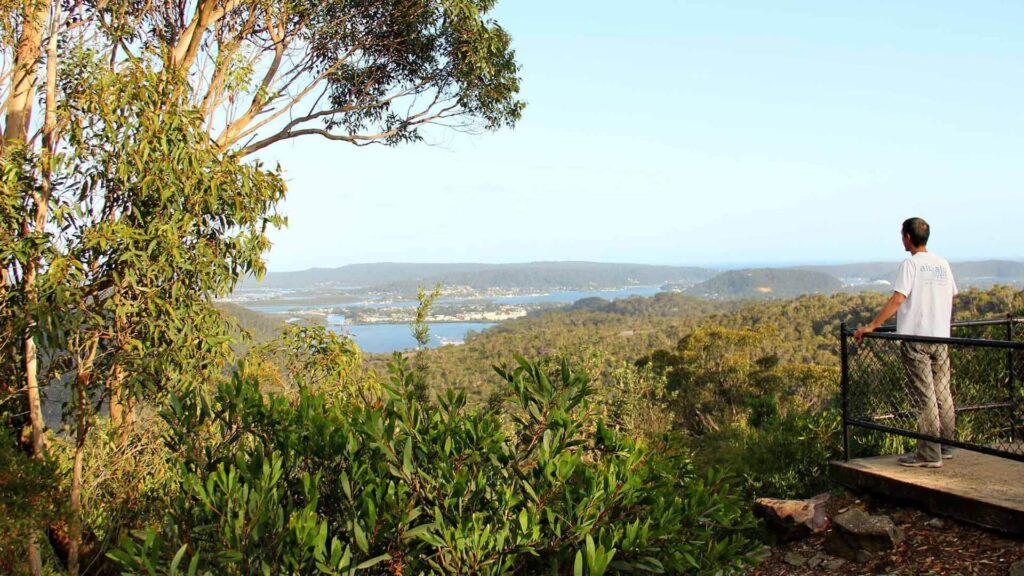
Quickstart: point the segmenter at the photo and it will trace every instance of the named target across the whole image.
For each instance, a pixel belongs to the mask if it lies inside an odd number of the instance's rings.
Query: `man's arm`
[[[872,332],[882,325],[887,320],[895,314],[898,309],[906,299],[905,295],[895,290],[891,297],[873,321],[867,326],[863,327],[859,327],[855,333],[855,339],[859,341],[866,334]]]

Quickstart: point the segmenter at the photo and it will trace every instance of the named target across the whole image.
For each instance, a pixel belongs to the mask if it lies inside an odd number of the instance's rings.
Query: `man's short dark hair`
[[[918,217],[914,217],[908,219],[903,222],[902,229],[903,234],[909,235],[911,243],[914,247],[922,247],[927,245],[930,233],[930,226],[926,221]]]

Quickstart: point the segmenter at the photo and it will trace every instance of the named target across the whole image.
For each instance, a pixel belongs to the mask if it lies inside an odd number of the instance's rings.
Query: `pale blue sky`
[[[529,105],[517,129],[475,136],[434,132],[433,145],[357,148],[314,138],[279,144],[262,157],[282,163],[290,186],[284,209],[291,226],[272,234],[271,271],[378,261],[445,262],[509,262],[561,260],[689,264],[840,262],[901,259],[898,225],[906,216],[919,215],[933,223],[932,250],[953,259],[1024,258],[1021,194],[1024,186],[1024,2],[879,1],[875,2],[654,1],[638,2],[503,0],[494,15],[511,34],[522,66],[523,96]]]

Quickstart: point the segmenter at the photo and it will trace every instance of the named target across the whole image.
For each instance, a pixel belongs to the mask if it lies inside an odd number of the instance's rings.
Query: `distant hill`
[[[286,326],[280,317],[250,310],[234,303],[226,302],[219,302],[214,305],[230,318],[234,319],[238,324],[238,328],[248,333],[256,343],[267,342],[279,336]]]
[[[1024,262],[1004,260],[987,260],[983,261],[951,262],[951,267],[955,278],[961,286],[973,286],[986,287],[995,284],[1012,284],[1024,281]],[[895,278],[895,273],[900,261],[882,262],[800,267],[793,269],[823,272],[844,280],[857,279],[868,281],[884,280],[891,283]]]
[[[840,289],[836,282],[845,282],[857,289],[884,289],[879,281],[892,282],[899,261],[729,271],[719,275],[712,268],[585,262],[541,262],[506,264],[460,263],[381,263],[349,265],[337,268],[316,268],[303,271],[270,273],[259,283],[250,277],[242,282],[239,289],[293,290],[317,293],[351,289],[379,290],[413,295],[418,285],[466,286],[476,289],[584,290],[635,285],[664,285],[682,289],[692,295],[720,298],[782,298],[805,294],[834,292]],[[1024,262],[1001,260],[952,262],[954,274],[962,287],[1024,283]]]
[[[683,283],[692,284],[712,277],[717,272],[707,268],[585,262],[536,262],[532,263],[499,265],[472,271],[450,272],[412,281],[398,282],[385,287],[404,292],[414,289],[420,281],[429,284],[440,282],[444,286],[467,286],[479,290],[495,288],[528,289],[557,289],[580,290],[638,285],[659,285],[667,283]]]
[[[892,262],[878,262],[843,264],[833,265],[803,266],[795,267],[792,269],[820,272],[842,279],[853,279],[874,280],[884,278],[885,275],[893,273],[899,263],[897,260]]]
[[[419,284],[431,285],[437,283],[447,286],[468,286],[475,289],[503,288],[524,289],[586,289],[642,285],[659,285],[672,282],[692,284],[709,278],[717,272],[707,268],[585,262],[533,262],[513,264],[413,264],[389,263],[351,265],[333,269],[313,269],[299,272],[269,273],[260,284],[250,279],[243,284],[243,288],[311,289],[317,286],[341,288],[371,288],[399,292],[414,292]]]
[[[270,272],[259,283],[253,278],[247,278],[241,283],[241,288],[308,289],[317,287],[350,288],[363,288],[428,278],[448,273],[467,272],[486,269],[494,265],[466,263],[443,264],[429,263],[370,263],[368,264],[356,264],[335,268],[316,268],[292,272]]]
[[[731,311],[741,304],[730,302],[719,302],[675,292],[661,292],[649,297],[635,296],[617,299],[611,301],[597,297],[584,298],[561,310],[568,314],[575,312],[590,312],[614,314],[636,318],[687,318]]]
[[[1021,286],[1024,282],[1024,263],[1015,261],[998,260],[961,262],[952,262],[951,267],[959,288],[971,287],[982,288],[989,288],[995,285],[1008,285]]]
[[[686,290],[686,294],[717,299],[749,299],[790,298],[806,294],[830,294],[842,290],[843,286],[842,282],[834,276],[819,271],[795,269],[778,269],[764,268],[727,271]]]
[[[951,263],[954,275],[966,278],[980,279],[987,278],[1009,280],[1019,280],[1024,279],[1024,262],[1001,260],[990,260],[986,261],[956,262]]]

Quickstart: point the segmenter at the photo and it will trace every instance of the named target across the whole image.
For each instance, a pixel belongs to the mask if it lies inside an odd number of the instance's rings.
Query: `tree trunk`
[[[125,408],[121,401],[120,394],[120,389],[115,366],[115,373],[109,385],[109,415],[112,429],[120,431],[123,425]]]
[[[38,367],[37,351],[33,334],[34,324],[30,319],[30,324],[25,332],[23,340],[24,364],[27,393],[27,399],[30,422],[30,450],[33,458],[42,459],[44,450],[43,439],[44,423],[42,413],[37,371]],[[38,544],[38,534],[30,533],[28,539],[28,562],[31,574],[35,576],[42,576],[42,566],[40,550]],[[30,266],[31,278],[27,272],[24,280],[34,282],[35,269],[34,265]]]
[[[25,0],[22,32],[15,49],[10,91],[6,104],[6,115],[3,137],[0,141],[0,149],[16,141],[25,142],[27,139],[37,76],[37,69],[40,53],[43,27],[47,13],[46,3],[39,0]],[[43,423],[37,372],[38,364],[36,347],[33,334],[34,324],[31,319],[22,339],[27,399],[31,430],[30,449],[33,457],[41,459],[43,451]],[[37,534],[33,533],[28,536],[27,548],[29,570],[35,576],[42,575],[42,566]],[[35,266],[30,264],[25,271],[23,282],[26,288],[35,283]]]
[[[30,573],[34,576],[42,576],[42,566],[41,555],[38,542],[38,532],[29,532],[27,539],[27,544],[29,560],[29,565]]]
[[[70,521],[69,528],[70,546],[68,554],[68,576],[78,576],[80,549],[82,540],[81,491],[85,441],[88,433],[88,410],[89,406],[88,391],[93,371],[93,365],[98,344],[98,336],[92,336],[87,346],[86,357],[80,360],[75,380],[76,418],[76,436],[70,499]]]
[[[5,145],[15,141],[23,141],[27,140],[37,76],[37,70],[41,49],[42,32],[47,13],[47,2],[40,0],[25,0],[23,28],[15,50],[10,91],[7,102],[5,127],[3,138]]]
[[[128,395],[124,388],[124,369],[119,363],[113,367],[111,380],[108,385],[110,394],[109,411],[112,428],[117,431],[119,441],[122,446],[126,445],[134,422],[134,416],[131,403]]]
[[[68,554],[68,576],[79,576],[79,550],[81,545],[82,535],[81,504],[81,488],[85,431],[84,415],[82,417],[83,408],[79,408],[80,413],[76,438],[76,446],[74,458],[71,493],[70,498],[70,509],[71,519],[69,532],[70,540],[70,546]],[[84,401],[84,393],[80,389],[79,394],[79,401]]]
[[[37,458],[42,458],[44,450],[43,439],[44,423],[41,408],[41,399],[38,382],[38,364],[37,351],[33,334],[34,323],[26,330],[23,341],[24,361],[31,434],[30,439],[30,446],[32,455]],[[34,278],[34,268],[31,274]],[[25,280],[29,279],[28,273]]]
[[[7,110],[3,140],[5,146],[17,141],[23,142],[27,140],[41,47],[42,33],[47,13],[47,3],[40,0],[25,0],[23,29],[16,48],[11,81],[11,90],[6,104]],[[31,428],[31,449],[33,457],[41,457],[43,450],[43,422],[38,381],[38,360],[33,331],[35,326],[34,319],[30,317],[23,338],[24,364],[28,406]],[[35,302],[34,286],[37,270],[37,259],[31,257],[25,267],[22,282],[29,305]],[[35,216],[33,223],[37,232],[45,223],[46,206],[39,195],[34,194]],[[27,236],[31,231],[27,216],[23,225],[23,234]]]
[[[78,434],[76,436],[76,448],[74,458],[70,504],[71,521],[70,526],[70,546],[68,554],[68,576],[79,576],[79,554],[82,537],[81,502],[81,488],[84,446],[84,422],[80,421]]]

